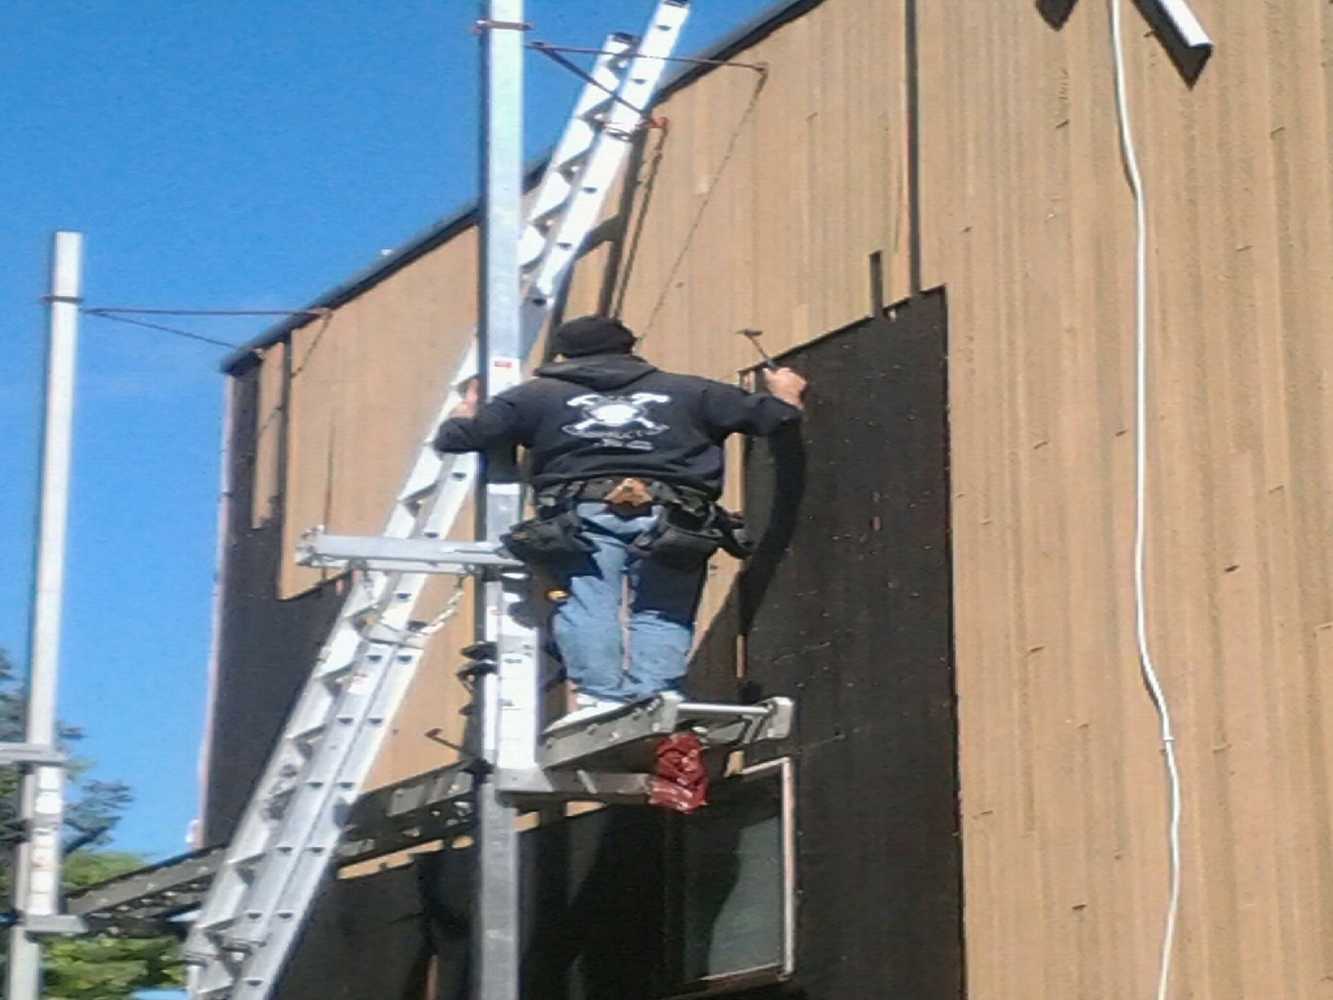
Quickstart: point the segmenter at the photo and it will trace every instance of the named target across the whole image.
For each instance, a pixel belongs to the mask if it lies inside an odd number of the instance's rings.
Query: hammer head
[[[761,330],[750,328],[746,328],[736,331],[738,336],[742,336],[749,340],[763,359],[765,367],[776,369],[777,365],[759,342],[759,338],[764,334]]]

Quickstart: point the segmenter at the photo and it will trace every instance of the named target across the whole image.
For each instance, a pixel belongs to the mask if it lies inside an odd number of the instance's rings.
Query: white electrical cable
[[[1181,788],[1169,707],[1152,660],[1148,639],[1145,572],[1146,554],[1147,403],[1148,385],[1147,330],[1147,203],[1131,127],[1121,23],[1121,0],[1109,0],[1114,58],[1116,102],[1122,150],[1136,208],[1136,459],[1135,528],[1133,564],[1136,634],[1141,671],[1160,718],[1162,746],[1169,783],[1170,799],[1169,839],[1170,861],[1170,891],[1162,945],[1157,1000],[1167,1000],[1181,890]]]

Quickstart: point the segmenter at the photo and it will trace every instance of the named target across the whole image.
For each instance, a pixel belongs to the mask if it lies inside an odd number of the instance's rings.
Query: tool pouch
[[[630,550],[643,557],[649,557],[665,565],[682,570],[694,570],[702,567],[719,547],[721,542],[719,533],[705,522],[673,506],[666,506],[650,529],[638,536],[630,545]]]
[[[742,514],[738,512],[731,512],[719,506],[715,508],[715,523],[721,535],[720,544],[723,551],[740,560],[748,559],[756,550],[756,542],[748,531]]]
[[[501,538],[504,547],[517,559],[536,566],[558,566],[566,563],[572,557],[579,557],[594,551],[594,545],[583,535],[580,518],[573,509],[544,511],[534,518],[520,522]]]

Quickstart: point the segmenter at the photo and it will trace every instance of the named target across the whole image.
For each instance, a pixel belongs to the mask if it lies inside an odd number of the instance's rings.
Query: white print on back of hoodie
[[[659,434],[669,429],[669,425],[651,420],[646,411],[653,404],[670,402],[671,396],[656,393],[639,392],[624,396],[590,394],[580,395],[569,400],[567,405],[581,409],[583,413],[583,420],[562,427],[563,432],[579,437],[599,440],[600,445],[642,451],[653,451],[653,443],[644,439]]]

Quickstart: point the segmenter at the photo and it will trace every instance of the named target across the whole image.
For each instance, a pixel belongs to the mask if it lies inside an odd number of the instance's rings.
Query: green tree
[[[49,944],[44,954],[45,981],[44,997],[48,1000],[124,1000],[140,989],[179,985],[184,981],[177,940],[172,937],[138,938],[98,937],[56,939]],[[80,850],[70,856],[64,870],[66,889],[75,889],[95,884],[142,867],[144,859],[129,853]]]
[[[141,939],[94,936],[48,940],[43,956],[45,1000],[127,1000],[139,989],[180,985],[183,979],[177,939],[169,936]],[[127,784],[86,778],[90,762],[76,759],[69,770],[65,824],[66,857],[63,872],[66,891],[90,886],[144,866],[145,860],[133,854],[102,849],[121,814],[133,800]],[[0,768],[0,889],[6,902],[11,896],[15,849],[22,838],[19,797],[20,781],[17,768]],[[22,741],[24,708],[22,694],[8,655],[0,648],[0,742]],[[84,735],[79,728],[61,724],[60,742],[67,753]],[[7,934],[0,934],[0,978],[7,949]]]

